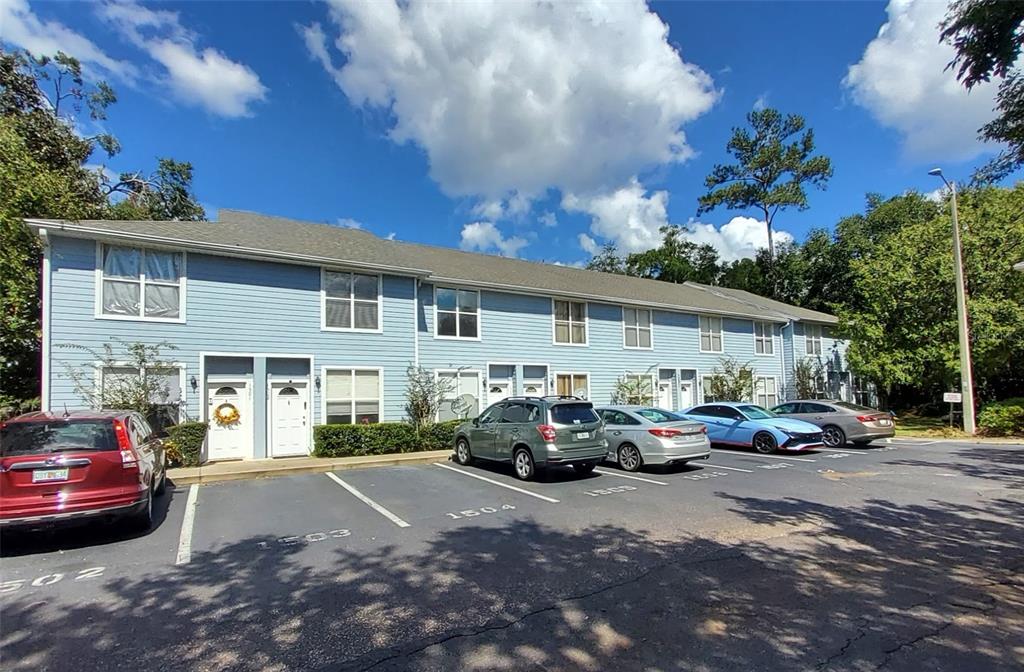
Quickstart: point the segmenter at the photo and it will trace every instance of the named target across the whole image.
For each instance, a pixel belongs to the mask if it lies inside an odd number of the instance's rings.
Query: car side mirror
[[[479,417],[475,417],[477,418],[473,418],[471,422],[474,427],[478,427],[479,425]]]

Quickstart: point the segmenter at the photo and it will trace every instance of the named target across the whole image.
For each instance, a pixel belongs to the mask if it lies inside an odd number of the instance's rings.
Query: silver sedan
[[[637,471],[643,464],[682,464],[694,459],[708,459],[710,455],[710,446],[705,427],[702,423],[686,419],[673,412],[652,407],[628,405],[618,405],[595,408],[605,423],[608,452],[607,459],[618,463],[621,468],[627,471]]]

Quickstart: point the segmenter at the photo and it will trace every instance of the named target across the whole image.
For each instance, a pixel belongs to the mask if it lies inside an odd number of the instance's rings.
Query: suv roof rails
[[[569,400],[582,401],[586,401],[580,397],[573,395],[547,395],[543,398],[548,399]]]
[[[529,400],[533,401],[556,400],[563,400],[586,401],[582,398],[570,395],[547,395],[543,396],[529,395],[513,395],[504,398],[503,401],[512,400]]]

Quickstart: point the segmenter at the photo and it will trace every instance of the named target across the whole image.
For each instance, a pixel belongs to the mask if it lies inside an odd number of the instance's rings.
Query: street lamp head
[[[928,175],[933,176],[937,176],[941,177],[942,175],[942,169],[940,168],[934,168],[928,171]]]

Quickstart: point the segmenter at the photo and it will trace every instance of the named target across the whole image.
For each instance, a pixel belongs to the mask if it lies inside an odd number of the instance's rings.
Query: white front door
[[[271,383],[271,397],[270,420],[271,434],[270,457],[305,455],[309,453],[308,436],[309,417],[308,388],[306,381]]]
[[[489,383],[487,401],[488,405],[491,405],[509,396],[509,383],[504,381]]]
[[[208,461],[251,458],[253,442],[252,405],[250,388],[246,380],[208,382],[208,415],[209,425],[207,445],[208,449]]]
[[[659,382],[658,391],[658,406],[663,409],[672,410],[672,386],[671,381],[665,380]]]
[[[693,379],[683,379],[680,384],[679,389],[680,398],[678,410],[684,410],[688,409],[696,404],[694,385]]]

